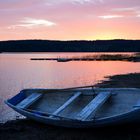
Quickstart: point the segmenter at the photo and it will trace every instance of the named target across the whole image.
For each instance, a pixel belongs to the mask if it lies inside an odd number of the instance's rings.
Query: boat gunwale
[[[51,88],[46,89],[48,88],[29,88],[21,90],[20,92],[23,91],[30,91],[34,90],[32,91],[36,90],[40,90],[38,91],[43,90],[47,90],[50,91],[48,90],[53,91],[59,91],[57,92],[62,91],[75,91],[79,90],[77,91],[82,90],[86,90],[84,89],[89,90],[103,91],[109,90],[113,90],[117,91],[124,90],[140,90],[140,88],[94,88],[90,87],[92,88],[88,87],[88,88],[83,87],[81,88],[77,88],[71,89],[73,88],[69,89],[63,89],[55,88],[57,89]]]

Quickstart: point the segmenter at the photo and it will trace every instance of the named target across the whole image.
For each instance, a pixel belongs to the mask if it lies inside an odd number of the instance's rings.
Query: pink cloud
[[[62,39],[85,39],[93,37],[93,39],[100,35],[113,34],[114,32],[114,37],[120,35],[128,38],[130,36],[136,38],[140,38],[139,24],[140,18],[139,19],[140,11],[140,0],[0,0],[0,18],[2,19],[0,23],[1,32],[0,33],[0,39],[20,38],[31,38]],[[15,32],[19,32],[22,34],[18,36],[13,32],[6,27],[14,27]],[[25,20],[25,17],[30,17],[30,20]],[[49,24],[52,25],[58,25],[50,28]],[[27,27],[32,27],[29,31]],[[104,19],[110,19],[108,20],[102,20]],[[131,34],[133,30],[133,35]]]

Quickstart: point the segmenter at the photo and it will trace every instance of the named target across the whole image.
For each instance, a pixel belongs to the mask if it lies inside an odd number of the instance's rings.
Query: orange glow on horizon
[[[3,1],[0,5],[1,12],[0,13],[0,18],[2,19],[0,23],[0,40],[11,40],[34,39],[57,40],[101,40],[106,39],[104,40],[113,39],[140,39],[140,13],[139,15],[140,7],[137,5],[140,5],[140,0],[134,0],[136,1],[128,0],[123,1],[121,0],[113,0],[109,1],[101,0],[103,1],[97,0],[87,0],[89,1],[81,0],[66,0],[68,1],[60,0],[59,1],[53,0],[42,1],[36,0],[29,0],[31,1],[23,0],[25,1],[14,0],[14,2],[7,1]]]

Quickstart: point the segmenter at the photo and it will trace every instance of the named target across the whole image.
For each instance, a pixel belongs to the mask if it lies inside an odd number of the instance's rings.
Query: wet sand
[[[47,125],[29,120],[27,119],[23,119],[25,120],[21,120],[9,121],[3,124],[0,124],[0,140],[32,140],[78,140],[76,139],[85,140],[140,140],[140,124],[128,124],[116,126],[102,128],[82,129],[70,129],[66,128]],[[108,81],[104,81],[101,83],[96,85],[96,86],[101,87],[135,87],[140,88],[140,73],[136,73],[132,74],[122,75],[111,76]]]

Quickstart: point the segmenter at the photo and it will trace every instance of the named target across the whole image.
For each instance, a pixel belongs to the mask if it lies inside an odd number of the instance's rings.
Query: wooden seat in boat
[[[23,109],[27,108],[36,101],[43,95],[39,93],[33,93],[26,98],[16,105],[17,107]]]
[[[111,93],[109,92],[102,92],[98,94],[90,103],[85,106],[82,110],[76,117],[77,120],[82,120],[83,121],[87,119],[91,114],[94,116],[96,111],[104,104],[111,95]]]
[[[60,113],[62,111],[76,99],[81,95],[81,92],[78,92],[76,93],[69,99],[61,106],[53,113],[52,114],[52,115],[56,115]]]

